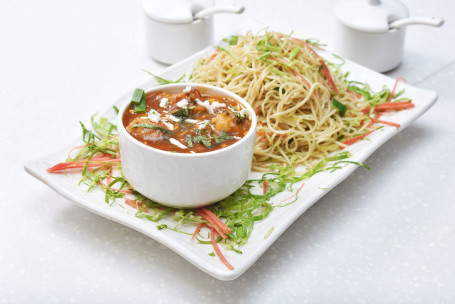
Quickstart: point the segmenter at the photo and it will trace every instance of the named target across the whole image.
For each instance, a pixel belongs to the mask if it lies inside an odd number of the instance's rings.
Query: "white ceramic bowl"
[[[189,83],[164,85],[145,90],[146,92],[161,91],[176,93],[180,92],[189,85],[200,90],[202,94],[217,96],[227,96],[241,103],[250,112],[251,126],[247,134],[236,143],[221,149],[203,153],[189,154],[164,151],[145,145],[134,138],[128,133],[123,125],[122,118],[124,112],[130,104],[128,100],[120,109],[118,117],[118,131],[122,168],[123,174],[132,186],[143,195],[157,202],[167,206],[182,208],[196,208],[216,202],[230,195],[244,183],[250,171],[254,147],[257,119],[253,109],[244,99],[233,93],[223,89],[207,85]]]

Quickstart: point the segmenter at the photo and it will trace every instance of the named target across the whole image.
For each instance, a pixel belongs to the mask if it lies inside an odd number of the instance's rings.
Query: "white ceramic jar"
[[[212,44],[213,40],[213,16],[208,16],[204,18],[193,20],[193,12],[209,7],[213,4],[213,0],[186,1],[180,0],[144,0],[142,4],[145,15],[145,24],[146,48],[148,56],[157,61],[167,64],[173,64],[206,47]]]
[[[253,109],[244,99],[233,93],[223,89],[207,85],[186,83],[188,84],[172,84],[155,87],[145,92],[164,91],[175,93],[179,93],[188,86],[199,89],[201,93],[214,96],[227,96],[239,102],[248,110],[251,121],[251,126],[247,134],[237,142],[227,147],[209,152],[192,154],[170,152],[150,147],[138,141],[129,134],[123,125],[122,118],[125,111],[131,103],[128,99],[120,109],[118,119],[118,132],[120,147],[121,161],[123,174],[132,186],[143,195],[155,201],[167,206],[183,208],[194,208],[204,206],[220,200],[228,196],[241,186],[248,177],[251,167],[255,140],[257,120]]]
[[[439,18],[409,18],[409,14],[408,10],[404,4],[397,0],[349,0],[340,2],[335,8],[336,21],[336,25],[334,33],[333,46],[334,51],[340,55],[379,72],[385,72],[396,68],[402,61],[405,40],[406,26],[410,24],[420,24],[436,26],[442,26],[443,20]]]
[[[213,43],[213,14],[220,13],[234,13],[241,14],[244,10],[244,6],[238,5],[213,6],[214,0],[143,0],[142,4],[145,15],[145,25],[146,45],[148,56],[157,61],[167,64],[173,64],[205,48]]]

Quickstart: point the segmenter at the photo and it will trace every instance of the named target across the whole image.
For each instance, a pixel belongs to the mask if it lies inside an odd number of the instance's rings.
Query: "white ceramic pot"
[[[149,18],[145,18],[146,48],[148,56],[157,61],[167,64],[173,64],[205,48],[213,43],[213,17],[211,16],[202,19],[198,19],[188,23],[165,23]]]
[[[349,0],[340,2],[335,8],[336,24],[334,35],[333,47],[334,51],[340,55],[379,72],[385,72],[396,68],[402,61],[405,40],[406,26],[410,24],[420,24],[436,26],[441,26],[444,21],[440,18],[409,18],[408,8],[398,0]]]
[[[343,24],[338,20],[335,32],[335,42],[334,50],[340,55],[354,61],[359,64],[379,72],[384,72],[389,71],[397,67],[402,61],[404,47],[406,28],[401,28],[384,33],[368,32],[354,29]]]
[[[145,29],[147,54],[153,59],[162,63],[169,64],[175,63],[199,51],[213,43],[213,14],[218,13],[243,13],[244,7],[239,5],[221,6],[213,6],[214,0],[143,0],[142,4],[145,15]]]
[[[237,142],[222,149],[204,153],[191,154],[170,152],[153,148],[138,141],[127,132],[122,122],[123,113],[131,103],[127,100],[120,109],[118,117],[118,132],[120,147],[121,161],[123,174],[132,186],[143,195],[155,201],[167,206],[182,208],[196,208],[216,202],[228,196],[240,187],[248,177],[251,168],[254,146],[257,120],[253,109],[244,99],[233,93],[223,89],[207,85],[197,84],[172,84],[155,87],[145,92],[162,91],[178,93],[189,85],[193,88],[197,88],[204,94],[216,96],[227,96],[241,103],[250,112],[251,127],[247,134]]]

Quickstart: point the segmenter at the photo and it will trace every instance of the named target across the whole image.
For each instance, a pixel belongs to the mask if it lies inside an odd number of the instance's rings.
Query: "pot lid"
[[[409,16],[408,10],[404,4],[397,0],[347,0],[339,3],[335,9],[335,13],[338,19],[345,25],[359,31],[377,33],[389,32],[389,23]]]
[[[199,11],[208,7],[213,6],[213,0],[144,0],[142,3],[143,9],[146,15],[150,18],[158,22],[176,24],[190,23],[194,21],[193,15]]]

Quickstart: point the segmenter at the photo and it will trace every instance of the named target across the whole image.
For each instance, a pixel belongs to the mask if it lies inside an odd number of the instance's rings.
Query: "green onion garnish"
[[[290,54],[290,58],[291,60],[300,52],[301,48],[297,46],[298,47],[296,47],[292,50]]]
[[[134,92],[132,97],[131,102],[134,103],[135,107],[135,112],[138,113],[142,113],[146,111],[146,102],[145,93],[143,89],[136,88]]]
[[[339,112],[342,117],[346,112],[347,110],[347,106],[337,100],[338,99],[333,98],[332,103],[332,104]]]

